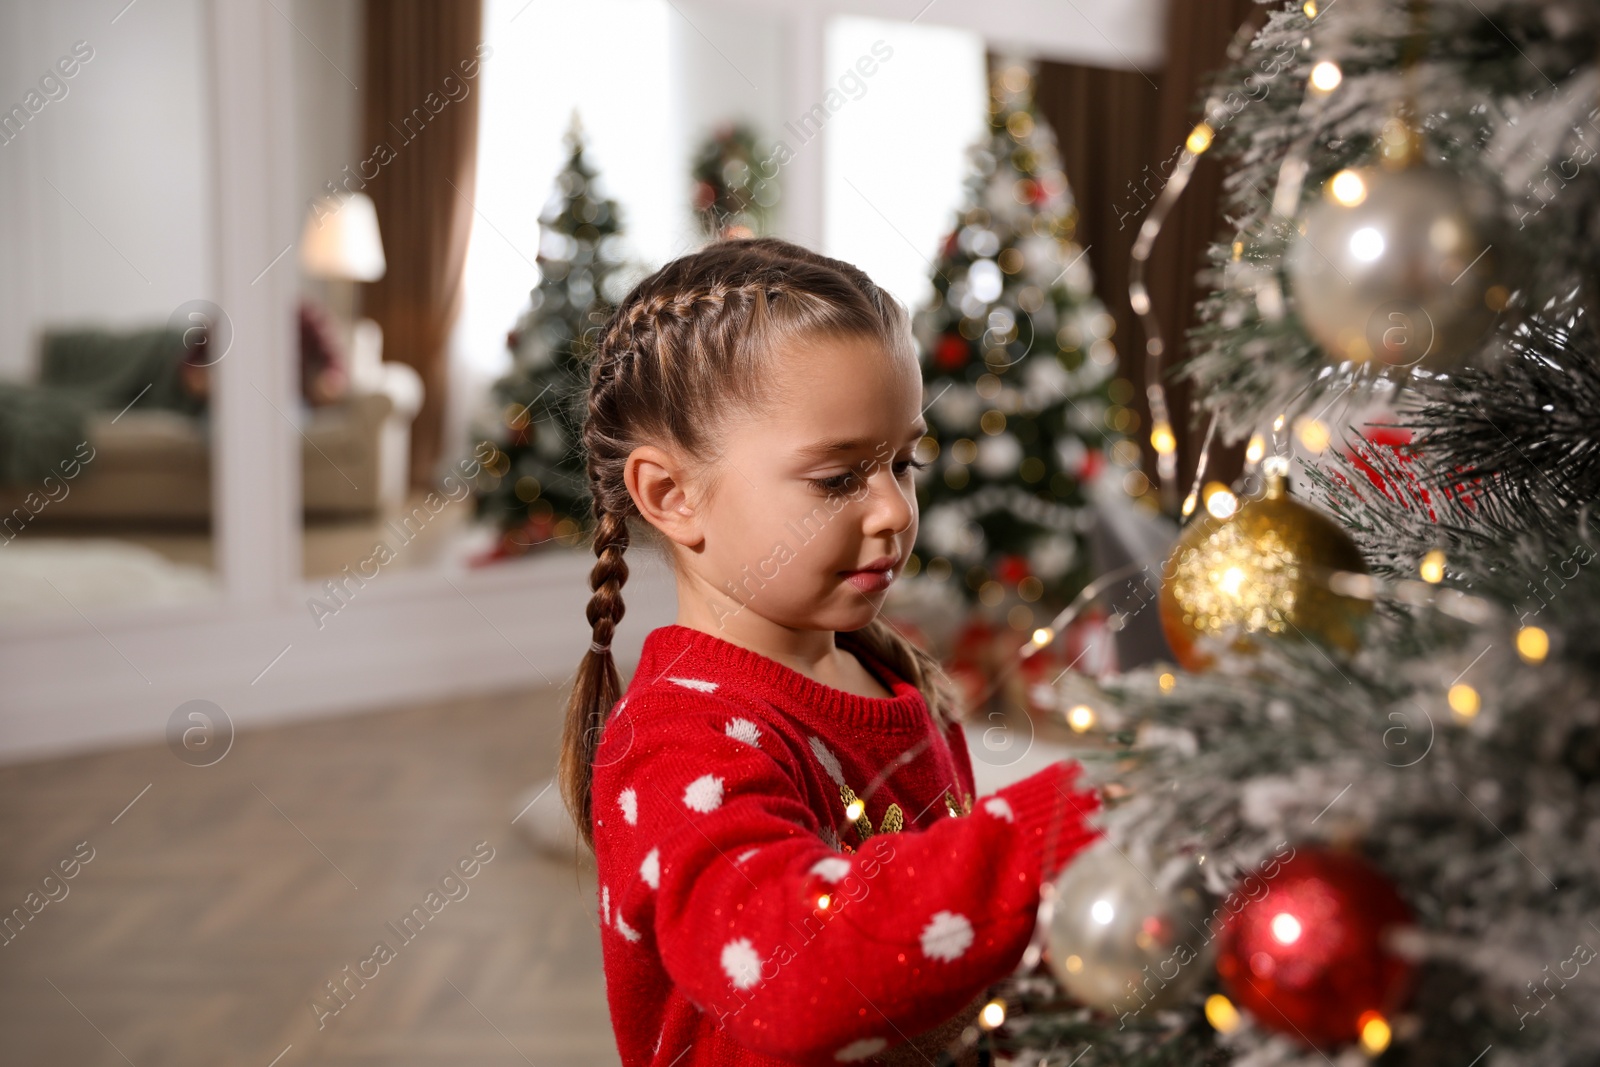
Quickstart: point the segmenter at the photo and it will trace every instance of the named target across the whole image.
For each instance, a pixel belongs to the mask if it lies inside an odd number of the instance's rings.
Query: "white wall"
[[[27,0],[0,0],[0,111],[16,106],[78,41],[85,41],[93,56],[68,80],[64,98],[47,102],[12,141],[0,146],[0,378],[31,378],[36,368],[36,334],[42,326],[73,323],[137,326],[164,324],[174,309],[187,300],[212,297],[211,136],[204,41],[206,5],[200,0],[143,0],[124,11],[125,1],[47,5]]]

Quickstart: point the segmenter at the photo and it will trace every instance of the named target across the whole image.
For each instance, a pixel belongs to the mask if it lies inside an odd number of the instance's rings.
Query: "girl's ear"
[[[643,518],[674,542],[688,548],[697,547],[704,539],[699,511],[691,505],[685,489],[686,469],[676,456],[652,445],[643,445],[632,451],[625,462],[624,481],[638,511]]]

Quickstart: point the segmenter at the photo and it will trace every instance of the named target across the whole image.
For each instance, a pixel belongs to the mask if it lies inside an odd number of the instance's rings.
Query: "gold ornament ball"
[[[1332,592],[1327,583],[1333,571],[1368,573],[1359,551],[1340,527],[1321,513],[1289,496],[1284,476],[1272,473],[1262,496],[1246,501],[1229,518],[1217,519],[1203,513],[1183,531],[1167,564],[1159,596],[1159,616],[1165,636],[1179,664],[1193,672],[1208,668],[1212,660],[1196,647],[1202,638],[1238,637],[1234,647],[1246,652],[1250,646],[1246,635],[1263,633],[1311,638],[1351,654],[1358,648],[1360,623],[1371,610],[1368,601]]]

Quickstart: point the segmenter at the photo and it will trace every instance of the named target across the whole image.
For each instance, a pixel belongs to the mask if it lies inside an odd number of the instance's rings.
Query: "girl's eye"
[[[856,491],[859,485],[860,472],[850,471],[824,478],[809,479],[810,484],[819,491],[831,495],[841,495]],[[892,466],[894,476],[898,479],[906,477],[910,470],[928,467],[926,462],[909,458],[896,461]]]

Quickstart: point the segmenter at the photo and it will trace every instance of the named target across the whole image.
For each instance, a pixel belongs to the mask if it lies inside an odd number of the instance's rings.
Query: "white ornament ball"
[[[1003,432],[997,435],[981,437],[977,443],[977,455],[974,464],[982,475],[995,479],[1007,477],[1016,471],[1023,458],[1024,449],[1017,437],[1009,432]]]

